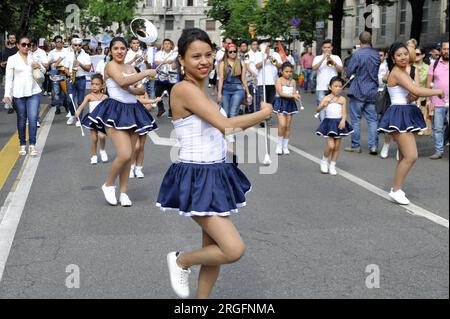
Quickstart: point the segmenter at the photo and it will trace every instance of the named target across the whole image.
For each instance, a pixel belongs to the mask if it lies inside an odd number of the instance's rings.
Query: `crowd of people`
[[[336,164],[340,153],[341,139],[349,135],[352,144],[343,150],[361,154],[361,120],[364,115],[368,125],[368,149],[370,154],[378,155],[380,133],[384,133],[380,156],[386,158],[393,140],[398,144],[397,167],[389,195],[394,202],[405,205],[410,203],[402,189],[406,177],[417,158],[416,135],[434,135],[435,152],[430,159],[441,159],[448,140],[448,89],[449,42],[445,41],[432,52],[430,64],[425,63],[425,51],[412,39],[406,43],[395,43],[388,49],[373,49],[371,33],[362,32],[359,37],[359,49],[343,62],[340,56],[332,54],[334,45],[330,39],[321,43],[322,54],[315,57],[310,46],[301,57],[268,39],[237,43],[228,37],[224,38],[220,48],[216,48],[203,30],[193,28],[184,30],[176,46],[170,38],[159,43],[142,43],[135,36],[128,42],[122,37],[114,37],[108,45],[91,50],[76,34],[65,42],[62,36],[53,37],[53,50],[40,49],[35,40],[22,35],[17,40],[11,33],[1,55],[1,66],[4,71],[5,94],[3,100],[10,113],[16,112],[20,144],[19,155],[37,156],[36,140],[41,96],[50,90],[55,113],[60,115],[62,106],[66,110],[67,124],[88,127],[91,137],[90,164],[98,164],[97,143],[102,163],[109,161],[104,144],[108,135],[116,154],[101,190],[109,205],[133,206],[127,190],[129,178],[143,178],[144,147],[147,133],[157,128],[156,120],[151,114],[152,108],[157,107],[156,119],[166,114],[172,121],[180,143],[179,162],[172,164],[163,178],[156,205],[163,211],[176,210],[180,215],[192,217],[202,230],[202,248],[189,252],[170,252],[167,257],[172,287],[177,295],[184,298],[189,296],[188,276],[192,265],[201,265],[197,298],[209,297],[218,276],[220,265],[237,261],[244,252],[244,243],[228,216],[246,204],[245,195],[252,185],[234,163],[227,162],[227,142],[234,143],[234,131],[272,122],[271,118],[276,116],[278,127],[276,155],[288,155],[292,121],[302,104],[302,98],[298,90],[303,88],[303,94],[316,94],[317,135],[327,138],[320,166],[320,172],[337,176]],[[301,88],[293,75],[299,69],[303,72],[305,81]],[[116,196],[116,181],[119,177],[119,201]],[[169,97],[166,106],[162,98],[165,94]],[[348,84],[350,88],[345,96],[344,90]],[[206,91],[206,81],[212,90]],[[28,121],[28,140],[25,134]]]

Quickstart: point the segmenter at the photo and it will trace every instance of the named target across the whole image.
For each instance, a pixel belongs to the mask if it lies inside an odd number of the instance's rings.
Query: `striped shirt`
[[[352,82],[348,96],[363,102],[370,102],[375,103],[378,90],[378,73],[381,62],[377,51],[370,47],[364,47],[353,53],[347,68],[345,70],[345,76],[349,78],[354,73],[356,77]]]

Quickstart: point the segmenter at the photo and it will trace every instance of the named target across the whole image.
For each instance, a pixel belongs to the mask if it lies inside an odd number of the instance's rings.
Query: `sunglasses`
[[[416,55],[422,55],[422,53],[420,52],[416,52]]]
[[[31,48],[32,46],[32,44],[30,43],[21,43],[20,46],[24,48],[26,47]]]
[[[83,45],[79,44],[72,44],[72,46],[76,47],[80,47]]]
[[[57,41],[54,43],[62,43],[62,41]]]
[[[229,54],[233,54],[237,53],[237,51],[228,51]]]

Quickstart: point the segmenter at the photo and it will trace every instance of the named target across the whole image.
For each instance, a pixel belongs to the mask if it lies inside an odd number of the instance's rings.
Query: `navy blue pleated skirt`
[[[273,112],[276,113],[290,115],[297,113],[298,113],[298,109],[294,99],[289,99],[280,97],[276,97],[274,103],[273,108]]]
[[[338,119],[326,118],[320,123],[320,125],[316,131],[316,134],[320,136],[329,137],[339,138],[345,136],[347,136],[353,133],[353,128],[347,121],[345,124],[345,128],[343,129],[339,129],[339,125],[342,119]]]
[[[172,164],[166,173],[162,182],[156,205],[163,211],[177,211],[180,215],[187,216],[228,216],[232,213],[237,213],[239,208],[246,206],[245,194],[251,189],[251,184],[242,171],[234,163],[225,163],[203,164],[179,162]]]
[[[411,104],[412,105],[392,105],[388,107],[380,121],[378,127],[378,131],[382,133],[389,133],[398,132],[402,133],[409,132],[417,132],[422,131],[426,129],[426,124],[422,114],[419,108],[415,105]]]
[[[90,113],[86,113],[81,120],[81,125],[82,125],[86,128],[90,129],[91,130],[95,130],[102,133],[106,135],[105,127],[104,126],[95,124],[89,117],[90,115]]]
[[[98,130],[105,130],[108,126],[120,130],[127,130],[132,129],[136,134],[143,135],[157,128],[155,121],[151,115],[140,102],[132,103],[123,103],[114,99],[108,98],[97,105],[95,109],[88,115],[88,119],[93,122]],[[89,126],[89,122],[85,124]]]

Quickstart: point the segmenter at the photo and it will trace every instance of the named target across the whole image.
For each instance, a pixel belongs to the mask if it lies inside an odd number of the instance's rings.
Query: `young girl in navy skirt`
[[[409,63],[410,56],[407,47],[402,43],[394,43],[390,48],[388,64],[390,72],[388,79],[388,89],[390,96],[391,104],[384,114],[379,123],[378,132],[391,134],[398,145],[399,153],[399,157],[392,186],[389,195],[392,200],[397,203],[403,205],[411,203],[401,188],[408,173],[417,159],[418,155],[416,142],[414,134],[426,130],[426,124],[419,107],[411,102],[417,100],[418,97],[438,96],[443,97],[445,93],[440,89],[430,89],[422,88],[415,83],[406,71]]]
[[[99,103],[108,98],[108,96],[102,93],[103,81],[103,77],[99,74],[93,74],[91,81],[91,94],[86,95],[82,103],[78,108],[75,115],[78,118],[87,104],[89,107],[89,113],[85,114],[82,120],[81,119],[81,124],[90,130],[91,148],[91,164],[94,165],[98,163],[97,150],[97,143],[100,142],[100,151],[99,151],[102,162],[106,163],[108,161],[108,157],[106,151],[105,152],[106,132],[99,131],[95,124],[89,118],[89,114],[92,113]]]
[[[232,133],[233,129],[246,129],[268,118],[272,112],[272,105],[262,102],[261,111],[237,117],[227,118],[225,111],[210,99],[205,89],[205,82],[214,65],[213,45],[205,31],[194,28],[184,30],[178,42],[179,58],[183,80],[174,86],[171,95],[171,105],[173,113],[173,122],[180,145],[179,161],[171,165],[163,179],[156,205],[163,211],[177,211],[180,215],[190,217],[202,228],[202,248],[188,252],[170,252],[167,257],[171,286],[178,297],[185,298],[189,297],[189,284],[188,279],[191,266],[200,265],[197,298],[208,298],[217,279],[221,265],[235,262],[240,259],[244,252],[244,243],[229,216],[240,208],[246,205],[245,194],[251,189],[251,184],[235,164],[226,162],[227,144],[223,135]]]
[[[137,73],[133,67],[124,63],[124,59],[127,51],[127,43],[122,37],[116,37],[111,41],[110,48],[112,59],[105,67],[104,74],[109,97],[98,105],[88,117],[100,129],[106,129],[108,135],[111,139],[116,151],[117,156],[112,163],[106,180],[102,187],[103,192],[106,200],[110,205],[117,205],[118,203],[115,192],[115,182],[118,175],[120,180],[119,187],[120,195],[119,200],[121,205],[125,207],[131,206],[132,203],[127,194],[128,187],[128,183],[131,161],[138,136],[146,134],[157,127],[153,118],[141,103],[137,101],[136,95],[143,95],[146,90],[142,87],[138,87],[137,83],[145,77],[155,77],[156,71],[150,69]]]
[[[350,135],[353,131],[353,129],[347,121],[348,112],[347,111],[347,102],[345,98],[341,96],[343,88],[344,82],[338,75],[330,80],[329,88],[331,93],[324,97],[321,102],[316,111],[318,114],[322,109],[326,108],[326,116],[316,131],[316,134],[327,138],[327,146],[324,151],[320,167],[323,174],[337,175],[336,164],[340,151],[341,137]],[[328,158],[331,154],[331,163],[328,165]]]
[[[285,62],[281,68],[281,76],[276,81],[275,85],[277,94],[274,101],[273,112],[277,113],[278,121],[278,141],[276,149],[276,154],[280,155],[284,154],[286,155],[290,153],[288,146],[289,139],[291,128],[292,115],[297,113],[298,109],[296,104],[296,100],[299,101],[301,97],[296,92],[296,81],[292,79],[293,67],[289,62]]]

